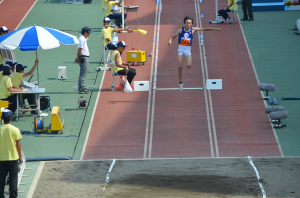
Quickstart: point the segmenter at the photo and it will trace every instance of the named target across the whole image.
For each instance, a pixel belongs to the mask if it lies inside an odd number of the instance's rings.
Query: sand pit
[[[165,197],[169,198],[174,197],[199,197],[216,198],[239,197],[244,198],[263,197],[254,169],[250,164],[247,158],[210,158],[206,159],[168,159],[146,160],[118,160],[112,165],[113,160],[93,161],[75,161],[53,162],[45,162],[43,169],[33,195],[34,198],[47,197],[126,197]],[[300,197],[299,183],[300,167],[300,158],[252,158],[253,161],[260,175],[267,197]],[[109,168],[112,171],[108,174]]]

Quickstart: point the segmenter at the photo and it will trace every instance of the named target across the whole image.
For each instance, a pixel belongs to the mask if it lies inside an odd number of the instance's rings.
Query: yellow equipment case
[[[136,62],[138,66],[141,62],[142,64],[143,65],[144,65],[146,61],[146,51],[140,51],[142,50],[134,51],[134,49],[131,51],[127,51],[126,56],[127,59],[127,63],[134,63]]]

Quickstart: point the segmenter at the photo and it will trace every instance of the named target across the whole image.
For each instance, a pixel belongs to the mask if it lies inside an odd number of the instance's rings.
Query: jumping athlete
[[[193,34],[197,31],[213,31],[213,30],[217,31],[221,31],[221,29],[219,28],[204,28],[192,27],[192,25],[194,21],[192,17],[186,16],[183,21],[184,23],[184,27],[181,27],[183,28],[177,30],[176,32],[169,41],[168,43],[169,47],[172,43],[172,42],[177,35],[179,35],[179,39],[178,40],[179,44],[178,51],[178,68],[179,86],[179,90],[181,91],[183,90],[182,73],[183,55],[184,57],[185,55],[186,59],[187,68],[190,68],[192,64],[191,49],[192,42],[193,38]]]

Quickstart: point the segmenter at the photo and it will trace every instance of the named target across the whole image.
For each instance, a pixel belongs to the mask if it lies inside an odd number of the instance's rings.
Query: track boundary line
[[[149,129],[150,118],[151,106],[151,99],[152,89],[149,90],[148,101],[147,113],[146,124],[145,138],[144,149],[143,158],[146,158],[147,156],[148,143]],[[153,75],[154,57],[153,59],[155,53],[155,49],[156,35],[157,21],[158,9],[158,5],[156,5],[155,26],[154,24],[154,35],[152,43],[153,46],[152,51],[152,55],[151,67],[150,80],[149,84],[152,85],[153,81]]]
[[[217,157],[219,157],[219,151],[217,138],[215,122],[213,110],[213,106],[212,102],[211,91],[206,89],[208,93],[208,97],[210,113],[212,125],[214,141],[216,156]],[[205,70],[206,79],[209,79],[208,72],[207,62],[206,58],[205,45],[203,45],[203,55]],[[200,15],[200,10],[199,1],[197,1],[197,6],[199,10],[199,15],[198,15],[200,23],[201,29],[202,27],[202,23]]]
[[[0,3],[1,4],[4,0],[1,0]]]
[[[254,71],[255,76],[258,84],[260,83],[256,70],[255,65],[252,58],[251,52],[250,52],[246,37],[245,36],[243,29],[241,24],[239,24],[244,40],[248,53],[248,54],[250,58],[251,64]],[[284,156],[281,146],[279,142],[279,140],[276,132],[272,125],[271,121],[269,118],[270,125],[272,129],[274,135],[277,143],[278,145],[279,151],[282,157]],[[263,93],[264,92],[260,91],[262,98],[264,97]],[[263,101],[266,108],[267,104],[266,101]],[[238,20],[240,20],[239,15],[238,16]]]
[[[33,195],[35,190],[38,183],[38,181],[41,175],[45,162],[40,162],[39,166],[37,170],[34,178],[32,182],[29,190],[27,196],[27,198],[31,198]]]
[[[25,19],[34,6],[38,0],[35,0],[35,1],[26,14],[17,26],[15,30],[19,29],[18,28]]]
[[[210,114],[208,102],[208,98],[207,94],[206,89],[204,91],[205,103],[207,119],[208,129],[210,145],[211,155],[213,157],[215,156],[214,152],[213,141],[210,117]],[[206,88],[206,84],[205,79],[206,79],[205,74],[204,61],[203,63],[204,50],[202,53],[202,48],[200,42],[200,41],[198,38],[198,43],[199,47],[201,63],[202,76],[204,88]],[[200,17],[200,9],[201,8],[197,7],[197,0],[194,0],[196,15],[197,26],[201,28],[202,28],[201,18],[199,17],[198,19],[198,14]],[[200,34],[199,30],[197,33],[199,38],[201,33],[202,36],[203,34],[202,30]],[[198,12],[198,8],[199,10],[199,15]]]
[[[80,160],[82,160],[86,149],[86,147],[89,137],[91,130],[92,125],[94,118],[95,113],[97,106],[100,96],[101,91],[103,84],[104,79],[105,77],[106,71],[105,69],[101,80],[101,82],[99,88],[99,92],[98,92],[95,104],[92,115],[89,126],[86,137],[85,136],[85,141],[83,146],[80,158]],[[108,55],[107,59],[107,61],[109,57]]]
[[[160,26],[160,22],[162,7],[162,0],[157,0],[157,6],[159,6],[158,18],[157,23],[156,47],[155,60],[155,71],[153,75],[154,76],[152,101],[151,121],[150,134],[149,145],[148,158],[151,158],[152,152],[153,131],[154,119],[155,100],[156,90],[157,71],[158,54],[159,44],[159,38]]]

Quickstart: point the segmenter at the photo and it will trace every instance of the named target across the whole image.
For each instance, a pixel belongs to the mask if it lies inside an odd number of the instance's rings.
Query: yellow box
[[[126,58],[127,56],[127,61],[128,63],[131,62],[143,63],[146,62],[146,51],[127,51]]]
[[[51,114],[51,131],[62,131],[63,129],[64,124],[64,120],[60,110],[58,106],[53,106]]]

